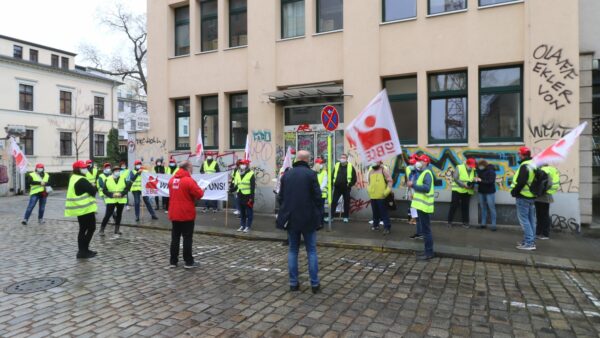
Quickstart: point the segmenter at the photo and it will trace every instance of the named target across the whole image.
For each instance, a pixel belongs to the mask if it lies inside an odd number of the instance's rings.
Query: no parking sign
[[[322,109],[321,116],[322,123],[326,130],[328,131],[332,131],[336,130],[339,124],[339,114],[337,110],[334,106],[328,105]]]

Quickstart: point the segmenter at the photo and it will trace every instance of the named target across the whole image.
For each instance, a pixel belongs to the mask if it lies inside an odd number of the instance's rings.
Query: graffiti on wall
[[[257,130],[252,132],[253,137],[253,141],[270,142],[272,141],[271,135],[271,131],[269,130]]]
[[[577,233],[577,234],[581,232],[581,227],[575,218],[571,217],[567,217],[555,214],[552,214],[551,219],[551,227],[552,231]]]
[[[541,44],[533,51],[533,56],[536,61],[531,71],[538,74],[538,78],[541,82],[538,87],[537,94],[550,106],[557,111],[571,104],[573,100],[574,93],[570,88],[567,82],[577,78],[578,74],[573,63],[567,57],[563,55],[563,49],[545,44]]]
[[[250,155],[252,163],[251,166],[255,173],[256,181],[257,185],[267,186],[273,184],[272,180],[275,176],[275,172],[272,161],[279,157],[279,150],[276,149],[272,141],[272,134],[271,130],[265,130],[258,130],[252,131],[253,137],[253,141],[250,147],[251,154]]]
[[[557,121],[553,120],[545,121],[546,122],[533,123],[529,118],[527,124],[533,140],[533,142],[536,143],[553,140],[557,140],[563,137],[571,131],[574,128]]]

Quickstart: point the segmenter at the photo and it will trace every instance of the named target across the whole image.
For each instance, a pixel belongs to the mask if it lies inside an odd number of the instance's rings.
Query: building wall
[[[69,69],[74,69],[75,65],[75,59],[74,55],[61,52],[55,50],[51,50],[45,49],[40,46],[36,46],[31,44],[26,43],[18,42],[12,40],[0,38],[0,55],[13,56],[13,50],[14,44],[23,47],[22,56],[23,60],[30,60],[30,50],[33,49],[38,51],[38,62],[47,65],[51,65],[51,57],[53,54],[59,56],[59,66],[60,68],[62,58],[67,58],[69,61]]]
[[[269,103],[265,94],[289,86],[325,82],[343,82],[345,122],[352,120],[382,88],[382,77],[417,74],[418,88],[418,144],[406,147],[406,152],[423,151],[440,160],[439,175],[446,175],[450,164],[464,160],[466,154],[479,153],[500,167],[499,175],[508,176],[516,169],[515,156],[519,146],[528,145],[536,152],[546,147],[579,122],[579,76],[578,3],[558,0],[530,0],[479,10],[477,0],[468,0],[468,10],[447,15],[427,16],[426,1],[419,1],[416,20],[381,24],[381,1],[346,1],[344,5],[344,31],[325,34],[315,34],[316,0],[305,0],[306,37],[280,41],[280,1],[248,1],[248,47],[227,49],[226,1],[219,1],[219,51],[199,54],[198,7],[197,1],[190,1],[191,55],[173,58],[173,8],[189,2],[172,0],[167,3],[148,1],[149,68],[149,107],[153,124],[148,136],[164,141],[165,148],[137,148],[144,153],[173,152],[175,139],[174,98],[191,98],[191,141],[195,140],[200,121],[200,96],[219,93],[219,151],[226,154],[240,149],[229,149],[228,94],[248,90],[249,108],[249,132],[267,132],[273,137],[268,142],[259,137],[252,146],[255,154],[253,166],[260,168],[259,184],[264,202],[257,202],[259,208],[270,210],[273,206],[272,182],[283,153],[283,122],[281,106]],[[524,94],[523,143],[495,144],[479,144],[479,98],[478,74],[480,67],[507,65],[520,64],[524,70]],[[428,108],[427,75],[431,72],[468,69],[468,142],[464,144],[437,145],[428,143]],[[568,162],[559,166],[562,176],[560,197],[577,205],[579,176],[578,155],[573,153]],[[552,213],[579,221],[579,210],[568,203],[555,203]],[[366,214],[368,203],[365,189],[356,189],[353,209]],[[499,203],[513,204],[505,185],[500,185]],[[449,185],[438,188],[439,201],[449,201]],[[405,162],[395,159],[388,161],[396,172],[401,172]],[[516,223],[513,207],[504,216],[507,222]],[[356,165],[362,166],[354,153],[350,151]],[[397,187],[396,196],[403,196],[403,188]],[[436,213],[436,218],[445,218],[441,213]],[[561,84],[552,88],[560,78]],[[452,154],[456,161],[447,159]]]

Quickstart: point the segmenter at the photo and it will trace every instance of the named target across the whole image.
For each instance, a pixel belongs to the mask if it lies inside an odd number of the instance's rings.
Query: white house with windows
[[[105,157],[107,137],[110,129],[117,126],[117,87],[122,83],[102,75],[92,73],[85,68],[75,65],[75,54],[70,52],[10,37],[0,35],[0,114],[0,128],[3,140],[6,136],[5,127],[23,126],[27,132],[19,140],[32,169],[36,163],[44,163],[47,172],[58,172],[71,170],[74,160],[89,158],[89,116],[94,115],[94,157]],[[0,165],[6,166],[11,163],[8,151],[8,142],[3,142],[3,149],[0,149]]]

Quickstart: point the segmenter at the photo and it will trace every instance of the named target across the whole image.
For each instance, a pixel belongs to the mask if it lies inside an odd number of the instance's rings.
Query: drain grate
[[[3,291],[8,294],[23,294],[37,292],[46,290],[62,285],[66,280],[65,278],[55,277],[47,277],[45,278],[37,278],[15,283],[5,287]]]

